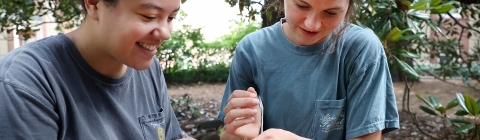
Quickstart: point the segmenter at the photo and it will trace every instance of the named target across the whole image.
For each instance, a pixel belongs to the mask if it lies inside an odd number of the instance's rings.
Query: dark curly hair
[[[115,6],[118,2],[118,0],[103,0],[107,6]],[[78,0],[78,1],[82,7],[82,13],[86,14],[87,13],[85,4],[84,0]]]

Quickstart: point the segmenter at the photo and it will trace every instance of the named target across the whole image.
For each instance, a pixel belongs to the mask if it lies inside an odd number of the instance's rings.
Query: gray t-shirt
[[[53,140],[57,139],[112,140],[137,140],[141,139],[150,140],[168,140],[182,138],[183,134],[171,107],[162,71],[157,58],[152,63],[149,69],[138,71],[129,67],[123,77],[116,79],[109,78],[99,73],[87,64],[71,41],[63,34],[59,34],[26,45],[16,49],[0,59],[0,139],[38,139]]]
[[[261,97],[264,109],[264,130],[271,128],[278,128],[290,131],[300,136],[315,139],[333,140],[355,138],[363,135],[382,130],[383,133],[399,128],[399,119],[393,87],[386,58],[382,44],[372,31],[355,25],[349,25],[336,50],[332,53],[332,35],[323,43],[317,45],[305,47],[296,46],[287,39],[283,32],[281,26],[283,20],[269,27],[263,28],[243,38],[236,49],[231,65],[230,73],[221,105],[221,109],[225,107],[231,92],[238,89],[245,90],[249,87],[254,87]],[[223,120],[225,115],[220,111],[218,119]]]

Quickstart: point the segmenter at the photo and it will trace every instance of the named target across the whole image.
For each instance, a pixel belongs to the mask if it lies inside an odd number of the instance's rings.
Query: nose
[[[169,24],[172,24],[168,22],[164,22],[159,24],[158,23],[157,28],[155,28],[152,32],[152,34],[154,37],[163,41],[164,40],[168,40],[170,38],[171,34],[171,25]]]
[[[312,14],[309,14],[306,18],[304,22],[306,29],[306,30],[311,31],[317,31],[319,30],[321,26],[321,22],[319,18],[316,14],[310,13]]]

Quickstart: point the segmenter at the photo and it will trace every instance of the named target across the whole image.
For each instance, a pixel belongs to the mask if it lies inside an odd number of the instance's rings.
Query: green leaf
[[[431,0],[430,7],[434,7],[438,5],[443,1],[441,0]]]
[[[408,52],[404,52],[399,54],[402,56],[408,58],[418,58],[416,59],[420,58],[420,55],[414,53]]]
[[[426,113],[431,115],[438,116],[438,114],[434,111],[424,106],[421,105],[418,107]]]
[[[452,108],[458,105],[458,101],[455,99],[454,99],[448,103],[446,107],[447,110]]]
[[[462,94],[458,93],[456,93],[456,98],[459,104],[462,108],[462,109],[468,113],[469,114],[471,114],[468,110],[465,104],[465,100]]]
[[[440,14],[449,12],[450,10],[454,8],[454,6],[450,4],[445,4],[447,5],[443,4],[445,5],[440,5],[435,7],[435,8],[430,11],[435,14]]]
[[[406,40],[406,41],[410,40],[414,40],[422,38],[426,35],[422,33],[420,33],[418,34],[410,35],[401,37],[399,40]]]
[[[460,119],[449,119],[448,118],[449,122],[454,123],[460,124],[458,123],[463,124],[470,124],[472,123],[466,120]]]
[[[434,107],[434,105],[429,101],[422,97],[422,96],[418,94],[414,95],[419,99],[421,100],[429,106],[432,107]]]
[[[428,3],[425,1],[421,1],[416,3],[410,8],[417,10],[425,9]]]
[[[395,28],[391,29],[390,33],[387,35],[386,40],[390,42],[392,42],[396,41],[402,37],[402,33],[400,29],[397,27],[393,27]]]
[[[463,131],[470,130],[474,128],[474,124],[468,124],[464,125],[459,128],[458,128],[456,132],[459,133]]]
[[[467,108],[469,113],[474,116],[478,113],[478,110],[479,108],[476,102],[472,97],[467,94],[464,96],[465,100],[465,105]]]
[[[405,62],[401,60],[400,60],[396,57],[394,55],[394,58],[402,72],[407,76],[413,79],[418,79],[420,77],[418,73],[409,65]]]
[[[455,115],[460,116],[468,115],[469,113],[467,111],[463,110],[460,110],[456,111]]]
[[[434,106],[434,108],[442,107],[442,105],[440,101],[439,101],[437,97],[432,94],[430,94],[430,100],[431,102]]]

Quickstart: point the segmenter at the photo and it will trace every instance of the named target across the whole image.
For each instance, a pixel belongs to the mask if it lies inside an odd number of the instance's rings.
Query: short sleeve
[[[57,139],[59,129],[57,124],[59,118],[54,109],[52,104],[37,94],[33,93],[27,89],[14,82],[9,79],[0,78],[0,113],[0,135],[0,139],[46,139],[44,140],[53,139]]]
[[[381,43],[375,38],[375,34],[369,30],[366,35],[355,40],[363,40],[356,44],[360,51],[353,61],[352,68],[353,69],[348,84],[346,102],[346,138],[348,139],[357,137],[379,131],[386,133],[399,128],[399,119],[393,86],[386,57]],[[364,38],[369,36],[371,40]]]

